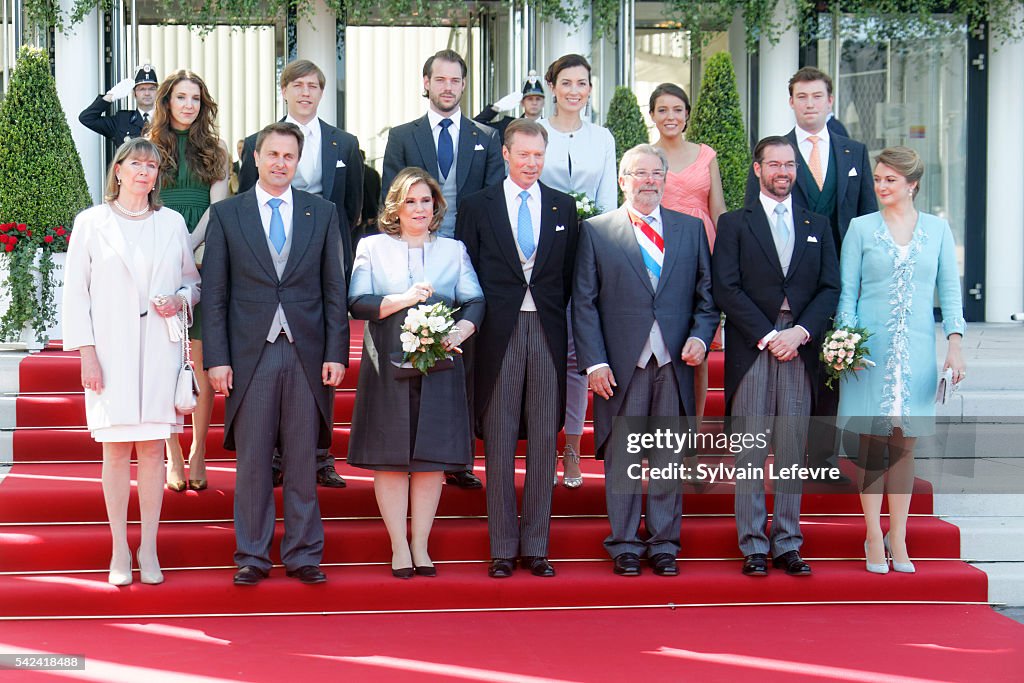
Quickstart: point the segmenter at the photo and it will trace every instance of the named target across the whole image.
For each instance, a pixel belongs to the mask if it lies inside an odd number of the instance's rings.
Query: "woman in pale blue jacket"
[[[916,210],[913,203],[925,167],[916,152],[903,146],[885,149],[876,159],[873,182],[881,211],[853,219],[843,241],[841,259],[842,288],[836,319],[837,326],[864,327],[871,335],[868,345],[875,366],[861,370],[842,385],[838,412],[840,426],[860,436],[861,501],[866,523],[865,552],[868,572],[888,573],[887,553],[892,555],[894,571],[913,572],[906,543],[906,528],[914,479],[913,453],[917,436],[933,432],[937,373],[933,304],[937,290],[948,348],[943,367],[952,369],[954,384],[966,376],[960,345],[965,328],[954,237],[946,220]],[[880,521],[883,492],[888,490],[889,532],[883,537]],[[887,475],[879,471],[881,459],[887,448],[890,457]]]

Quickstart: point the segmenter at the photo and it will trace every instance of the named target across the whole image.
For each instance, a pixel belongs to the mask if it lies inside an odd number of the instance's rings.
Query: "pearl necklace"
[[[145,214],[150,211],[150,207],[148,204],[148,202],[146,207],[139,211],[131,211],[127,209],[120,204],[116,198],[113,201],[114,206],[121,212],[127,216],[132,217],[139,217]]]

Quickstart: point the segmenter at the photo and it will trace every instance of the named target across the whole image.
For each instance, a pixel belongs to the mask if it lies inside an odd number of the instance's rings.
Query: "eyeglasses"
[[[765,167],[771,171],[776,172],[780,170],[784,170],[790,172],[796,171],[798,164],[795,162],[789,162],[783,163],[771,161],[763,164]]]
[[[629,175],[641,181],[645,181],[648,179],[652,179],[657,181],[664,180],[666,176],[665,171],[655,171],[651,172],[643,171],[635,171],[633,172],[627,172],[623,175]]]

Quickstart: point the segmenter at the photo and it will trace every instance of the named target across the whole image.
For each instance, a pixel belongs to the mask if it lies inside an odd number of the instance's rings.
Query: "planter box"
[[[54,288],[54,300],[56,311],[56,323],[46,331],[46,338],[50,340],[62,339],[62,304],[64,273],[66,258],[66,253],[56,253],[52,256],[54,264],[53,272]],[[30,351],[41,350],[44,345],[36,339],[36,334],[33,328],[26,326],[22,333],[21,340]],[[6,289],[1,289],[0,294],[0,315],[6,313],[10,300],[10,296]],[[5,280],[8,272],[5,260],[0,265],[0,281]],[[40,277],[36,269],[34,276],[37,288],[41,286]],[[37,249],[36,265],[43,251]]]

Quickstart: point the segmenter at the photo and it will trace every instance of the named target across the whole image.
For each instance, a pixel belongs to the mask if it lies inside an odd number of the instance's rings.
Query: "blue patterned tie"
[[[775,218],[775,228],[777,244],[777,248],[781,251],[787,247],[790,237],[790,233],[788,225],[785,219],[785,215],[788,211],[784,204],[780,203],[774,208]]]
[[[272,208],[272,213],[270,222],[269,237],[271,243],[280,255],[286,241],[286,238],[283,219],[279,209],[280,205],[284,202],[279,198],[272,198],[266,203]]]
[[[439,168],[442,178],[447,178],[448,175],[454,162],[454,152],[453,141],[448,129],[453,123],[448,117],[440,121],[441,128],[438,139],[437,153]]]
[[[521,202],[518,212],[517,229],[517,237],[519,245],[525,257],[528,259],[532,256],[536,249],[531,217],[527,202],[530,193],[524,189],[519,195]]]

